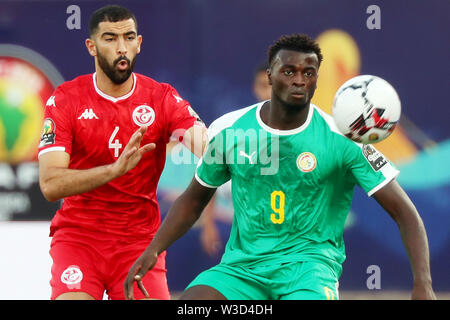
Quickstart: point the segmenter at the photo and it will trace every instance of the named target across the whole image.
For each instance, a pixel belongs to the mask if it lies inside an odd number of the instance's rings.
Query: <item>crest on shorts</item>
[[[155,118],[155,111],[150,106],[146,105],[141,105],[137,107],[136,107],[133,112],[132,117],[135,124],[141,127],[144,126],[149,126],[154,122]]]
[[[81,270],[78,266],[74,265],[71,265],[61,273],[61,282],[65,283],[69,288],[69,289],[73,289],[78,288],[81,286],[79,285],[83,278],[83,274]]]
[[[314,170],[316,166],[317,162],[317,161],[314,155],[310,152],[302,152],[298,157],[296,163],[297,161],[297,167],[303,172],[310,172]]]

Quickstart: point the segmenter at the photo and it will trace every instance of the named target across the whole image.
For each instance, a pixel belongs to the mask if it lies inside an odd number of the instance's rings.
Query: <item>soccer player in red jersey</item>
[[[39,169],[41,190],[48,201],[65,200],[52,220],[50,230],[52,239],[50,252],[53,262],[51,273],[52,299],[102,299],[105,292],[110,299],[124,299],[123,283],[130,267],[148,245],[160,224],[160,215],[156,194],[157,184],[164,166],[166,154],[166,145],[171,137],[175,136],[197,155],[201,156],[206,140],[206,129],[196,113],[172,86],[132,72],[142,41],[142,36],[138,35],[136,19],[128,9],[118,6],[107,6],[95,11],[90,20],[90,38],[86,40],[86,47],[95,60],[95,73],[78,77],[59,86],[47,102],[39,152]],[[141,281],[149,291],[149,298],[170,299],[166,278],[165,255],[161,255],[156,268]],[[143,294],[136,290],[137,298],[145,298]]]

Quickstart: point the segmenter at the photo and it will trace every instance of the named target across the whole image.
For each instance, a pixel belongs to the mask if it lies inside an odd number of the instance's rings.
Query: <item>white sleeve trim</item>
[[[393,170],[389,170],[389,174],[384,181],[379,184],[372,189],[367,193],[370,198],[375,192],[376,192],[382,188],[397,177],[400,172],[400,171],[391,167],[392,169]]]
[[[201,179],[197,174],[197,172],[195,172],[195,177],[198,182],[205,187],[210,188],[211,188],[215,189],[219,187],[220,186],[213,186],[208,184]]]
[[[58,151],[63,151],[63,152],[65,151],[65,147],[52,147],[45,149],[39,152],[38,154],[38,158],[42,155],[49,152]]]

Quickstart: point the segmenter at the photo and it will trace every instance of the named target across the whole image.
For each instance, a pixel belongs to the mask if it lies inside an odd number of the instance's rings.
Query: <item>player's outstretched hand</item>
[[[135,167],[139,162],[145,153],[155,149],[156,145],[152,143],[147,144],[141,147],[140,145],[144,135],[147,131],[147,127],[143,126],[136,130],[125,147],[121,155],[113,165],[113,170],[114,174],[118,177],[124,174]]]
[[[157,261],[158,253],[146,249],[143,254],[139,257],[130,269],[124,283],[124,294],[126,300],[135,300],[134,295],[133,288],[133,284],[136,280],[139,289],[143,293],[146,298],[149,298],[149,294],[143,284],[142,280],[146,273],[154,267]]]

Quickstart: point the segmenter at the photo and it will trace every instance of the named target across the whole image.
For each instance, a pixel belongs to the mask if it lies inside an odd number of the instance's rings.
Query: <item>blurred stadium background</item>
[[[449,59],[450,2],[446,0],[359,1],[355,0],[233,0],[221,1],[185,0],[154,0],[150,1],[115,1],[131,9],[136,15],[144,41],[135,71],[172,84],[189,102],[208,125],[221,114],[255,103],[251,89],[254,71],[265,61],[267,47],[282,34],[306,33],[318,40],[324,53],[317,93],[313,101],[329,113],[334,92],[346,80],[359,74],[373,74],[386,79],[396,88],[402,101],[402,118],[393,135],[376,146],[397,165],[401,172],[398,179],[416,205],[425,223],[429,239],[433,284],[439,298],[450,299],[450,171],[448,167],[450,157],[449,100]],[[0,281],[5,289],[0,292],[0,299],[48,299],[50,271],[48,225],[60,203],[47,203],[39,191],[36,154],[45,103],[56,86],[79,75],[93,72],[94,65],[84,46],[89,16],[95,9],[112,2],[98,1],[0,1]],[[357,189],[344,236],[347,247],[347,257],[340,283],[341,299],[408,299],[413,282],[408,260],[395,224],[377,203]],[[199,241],[200,228],[195,228],[170,248],[167,259],[169,287],[174,293],[179,292],[199,272],[217,263],[221,254],[211,257],[204,252]],[[183,191],[193,176],[195,164],[176,165],[169,159],[158,190],[163,216],[175,197]],[[227,238],[233,213],[226,190],[218,195],[216,210],[216,221],[223,244]],[[381,273],[380,289],[369,290],[366,282],[370,275],[367,268],[372,265],[379,266]],[[366,25],[375,12],[366,10],[371,5],[378,5],[381,29],[371,29]],[[67,8],[73,4],[79,7],[80,28],[72,10]]]

